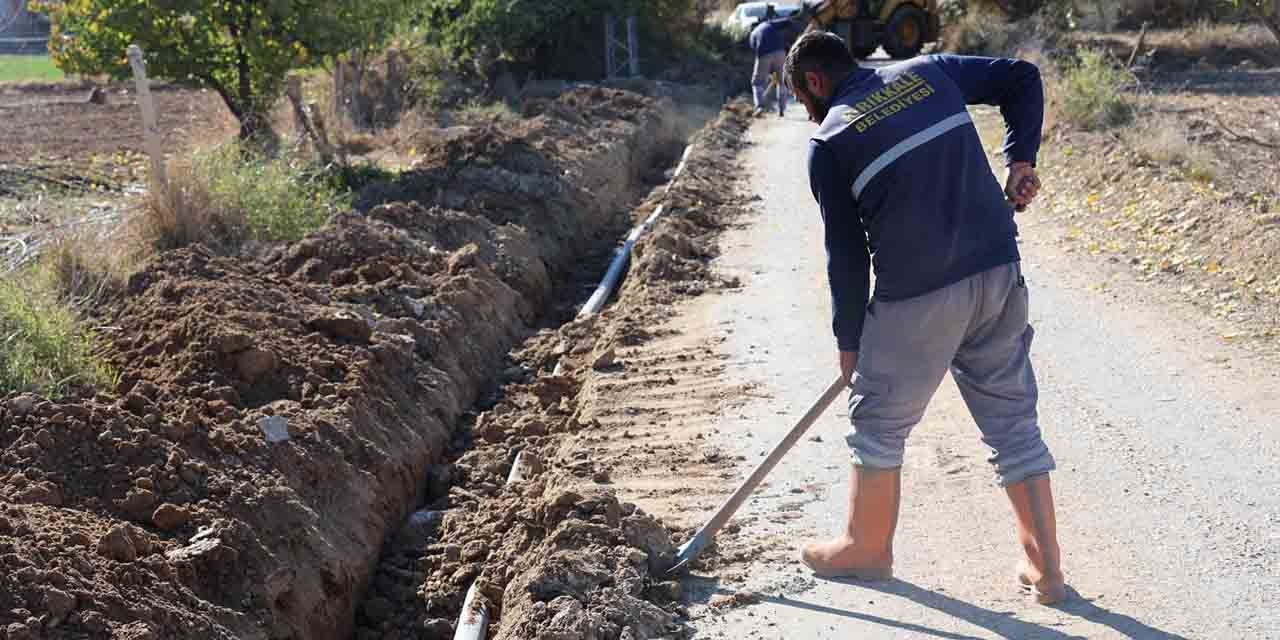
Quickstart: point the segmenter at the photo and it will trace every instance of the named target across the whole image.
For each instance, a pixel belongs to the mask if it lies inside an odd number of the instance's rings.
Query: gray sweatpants
[[[1041,436],[1037,413],[1037,386],[1029,355],[1034,332],[1028,321],[1028,292],[1018,263],[1010,263],[915,298],[895,302],[873,301],[869,307],[863,329],[856,373],[851,383],[850,414],[852,429],[846,439],[855,464],[875,468],[901,467],[906,438],[921,418],[948,368],[988,447],[998,483],[1003,487],[1055,468],[1055,462]]]
[[[761,109],[767,100],[766,92],[773,74],[777,73],[776,100],[775,107],[781,112],[786,110],[786,90],[784,85],[783,76],[786,55],[786,51],[777,51],[755,59],[755,65],[753,70],[752,85],[754,106]]]

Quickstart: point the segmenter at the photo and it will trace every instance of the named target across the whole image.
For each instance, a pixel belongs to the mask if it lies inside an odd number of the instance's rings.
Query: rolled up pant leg
[[[997,482],[1002,486],[1014,484],[1032,476],[1049,472],[1055,468],[1055,462],[1041,435],[1037,411],[1038,389],[1029,354],[1034,332],[1028,321],[1029,294],[1018,264],[1014,263],[980,274],[983,280],[982,305],[983,313],[957,352],[951,370],[960,392],[981,432],[983,441],[993,451],[989,461],[994,467]]]

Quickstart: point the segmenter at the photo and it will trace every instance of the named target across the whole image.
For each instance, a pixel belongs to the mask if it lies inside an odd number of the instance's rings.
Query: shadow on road
[[[983,640],[976,636],[953,633],[910,622],[904,622],[870,614],[850,611],[781,596],[764,596],[760,601],[778,605],[785,606],[862,621],[937,638],[942,638],[950,640]]]
[[[864,582],[831,578],[830,582],[857,587],[903,598],[966,622],[1007,640],[1081,640],[1088,637],[1068,634],[1048,626],[1015,618],[1015,612],[990,610],[898,579],[882,582]],[[1106,609],[1085,598],[1070,588],[1071,599],[1054,609],[1110,629],[1124,637],[1136,640],[1189,640],[1183,636],[1153,627],[1130,616]],[[782,595],[761,595],[759,602],[869,623],[934,638],[949,640],[981,640],[981,637],[937,629],[922,624],[894,619],[863,612],[847,610]],[[706,603],[715,595],[735,595],[737,591],[720,587],[715,578],[697,577],[686,581],[686,597],[691,601]]]
[[[1102,626],[1106,626],[1130,638],[1145,640],[1189,640],[1183,636],[1152,627],[1127,615],[1114,612],[1094,604],[1093,600],[1086,599],[1073,589],[1068,588],[1072,598],[1056,608]]]
[[[934,591],[924,589],[905,581],[895,579],[890,581],[864,583],[845,580],[832,580],[844,584],[854,584],[872,590],[899,596],[957,618],[1009,639],[1075,640],[1084,637],[1067,634],[1043,625],[1017,619],[1012,612],[993,611]],[[1144,640],[1188,640],[1184,637],[1152,627],[1129,616],[1108,610],[1083,597],[1075,589],[1070,589],[1071,599],[1053,608],[1111,629],[1128,638]]]

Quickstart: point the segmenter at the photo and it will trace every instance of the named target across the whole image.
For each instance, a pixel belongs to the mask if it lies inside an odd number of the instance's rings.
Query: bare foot
[[[870,551],[859,547],[853,539],[847,535],[824,542],[807,545],[801,553],[801,560],[818,575],[825,577],[849,577],[864,580],[886,580],[892,578],[892,553]]]
[[[1045,576],[1028,562],[1024,560],[1019,563],[1018,570],[1018,582],[1022,589],[1032,595],[1039,604],[1049,605],[1058,603],[1066,600],[1068,596],[1064,577],[1060,574],[1056,576]]]

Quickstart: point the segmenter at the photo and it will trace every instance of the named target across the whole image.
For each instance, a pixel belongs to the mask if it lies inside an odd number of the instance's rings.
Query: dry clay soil
[[[706,273],[711,241],[726,203],[726,169],[746,126],[742,107],[730,108],[695,135],[684,186],[645,195],[666,178],[693,128],[656,84],[649,95],[584,86],[525,109],[535,115],[508,126],[465,127],[421,133],[421,161],[373,199],[409,199],[336,216],[316,234],[253,260],[223,257],[197,247],[165,253],[152,260],[92,320],[106,336],[105,354],[122,375],[118,388],[56,401],[20,394],[0,401],[0,638],[447,638],[473,580],[494,613],[496,638],[649,638],[680,632],[679,587],[662,576],[674,550],[670,529],[597,486],[609,480],[581,463],[573,435],[599,426],[577,406],[582,380],[610,364],[611,345],[641,342],[672,300],[726,285]],[[637,315],[533,333],[581,298],[583,279],[598,276],[604,264],[580,260],[602,254],[661,198],[669,216],[639,249],[631,270],[653,283],[627,293]],[[517,448],[545,461],[529,481],[503,486]],[[407,518],[420,509],[444,514],[442,518]],[[567,374],[550,375],[560,361]]]
[[[73,188],[98,185],[116,190],[138,179],[144,147],[140,114],[134,91],[127,85],[115,83],[106,86],[107,104],[89,103],[90,86],[67,83],[0,85],[0,168],[0,197],[26,195],[66,185]],[[235,121],[215,93],[160,85],[152,92],[165,148],[172,153],[225,140],[236,132]]]

